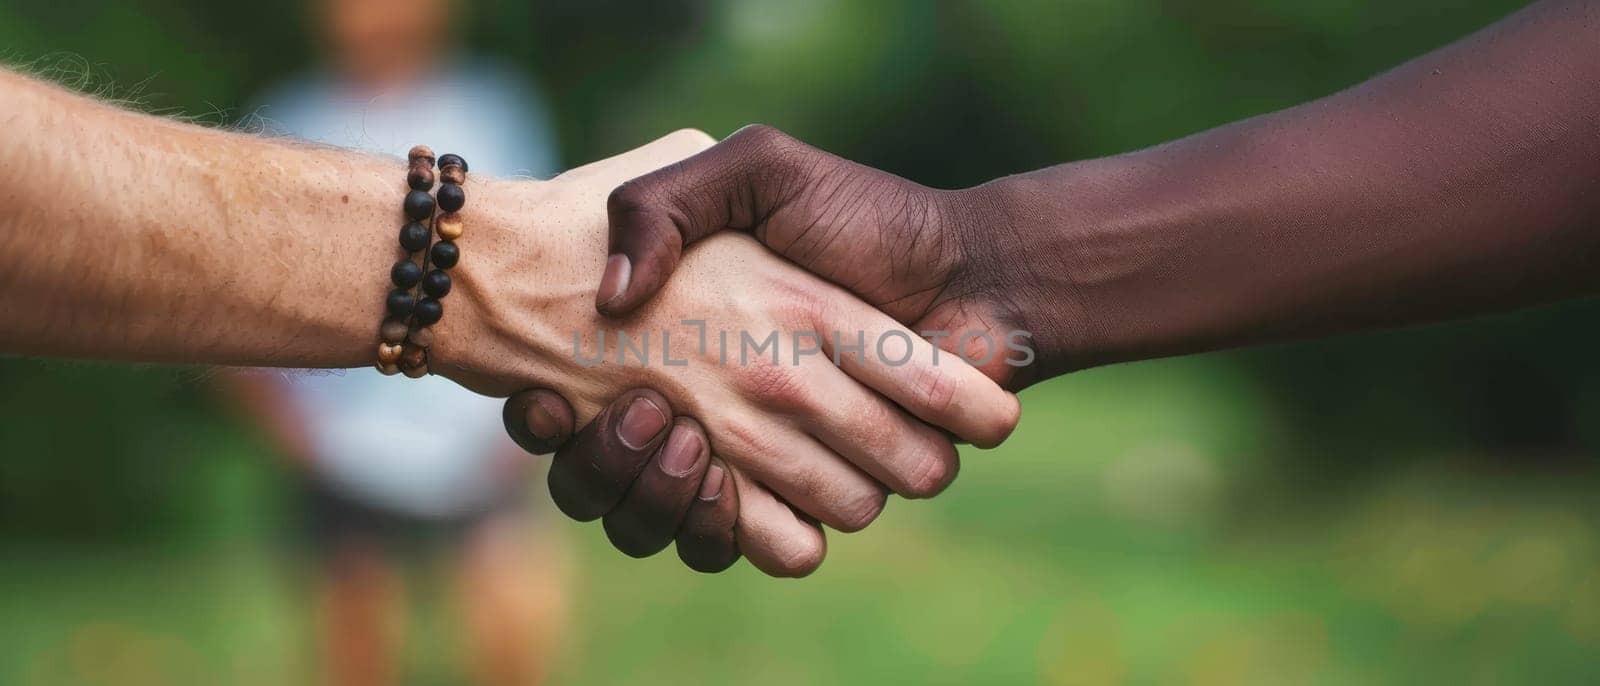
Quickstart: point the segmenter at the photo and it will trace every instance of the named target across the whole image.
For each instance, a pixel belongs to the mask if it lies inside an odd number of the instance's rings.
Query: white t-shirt
[[[419,516],[446,517],[486,506],[505,493],[500,460],[519,449],[506,437],[500,421],[501,400],[475,394],[435,375],[417,379],[384,376],[371,368],[287,378],[283,382],[302,419],[310,442],[315,474],[340,492],[369,504]],[[271,130],[316,142],[402,156],[414,145],[426,144],[439,154],[458,153],[468,161],[471,174],[550,176],[557,168],[554,137],[543,102],[520,78],[493,63],[471,62],[442,68],[404,92],[357,95],[328,75],[312,75],[290,81],[265,93],[256,112]],[[463,260],[473,259],[469,228],[469,238],[462,246]],[[371,269],[387,270],[389,265],[371,265]]]

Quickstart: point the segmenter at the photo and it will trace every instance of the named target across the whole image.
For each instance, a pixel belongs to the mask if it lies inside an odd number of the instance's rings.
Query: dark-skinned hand
[[[725,227],[749,231],[765,244],[801,266],[843,286],[917,331],[949,331],[956,334],[934,342],[954,351],[960,333],[981,330],[1003,347],[1008,330],[1027,330],[1031,324],[1019,297],[1039,289],[997,277],[1005,260],[995,236],[973,237],[971,219],[996,207],[985,190],[939,191],[813,149],[769,127],[752,125],[698,155],[624,184],[609,197],[611,258],[597,298],[602,313],[621,315],[641,305],[665,282],[687,245]],[[655,468],[656,443],[634,451],[617,437],[615,426],[627,401],[640,393],[667,407],[659,393],[637,389],[623,395],[557,454],[550,473],[551,495],[565,514],[585,522],[603,516],[608,537],[620,551],[638,557],[655,553],[675,538],[670,524],[683,523],[676,536],[680,557],[698,571],[718,571],[738,559],[731,532],[738,511],[726,495],[714,506],[687,496],[698,474],[671,479]],[[535,452],[554,451],[571,431],[571,409],[552,391],[529,391],[508,400],[506,425],[519,444]],[[979,367],[992,378],[1014,387],[1025,385],[1026,370],[1006,364],[1004,349]],[[544,412],[545,434],[556,431],[556,440],[538,440],[531,431],[537,412]],[[693,419],[678,418],[675,430],[703,434]],[[983,359],[988,351],[970,349],[969,360]],[[722,491],[735,491],[731,477]]]
[[[569,403],[556,392],[534,388],[511,396],[504,405],[503,418],[508,433],[517,444],[532,454],[554,453],[548,479],[552,500],[563,513],[579,521],[602,519],[607,536],[617,549],[633,557],[650,557],[675,541],[680,559],[693,570],[712,573],[727,569],[740,558],[734,534],[740,500],[731,473],[710,456],[710,447],[701,425],[692,418],[673,416],[670,405],[661,394],[645,388],[621,393],[584,428],[574,434],[575,415]],[[666,451],[694,451],[694,466],[682,474],[669,473],[662,465]],[[622,438],[625,424],[653,436],[637,446]]]
[[[1017,252],[1038,247],[1017,234],[1003,203],[988,185],[960,191],[937,190],[818,150],[770,127],[752,124],[700,153],[624,184],[609,196],[610,256],[596,299],[601,313],[618,317],[643,305],[665,284],[688,245],[724,229],[748,232],[781,256],[844,288],[918,332],[951,332],[932,341],[951,352],[961,347],[962,333],[987,333],[994,347],[975,337],[966,342],[967,360],[1004,385],[1017,389],[1035,377],[1027,368],[1006,363],[1020,358],[1004,347],[1008,332],[1050,330],[1056,322],[1040,322],[1041,310],[1025,305],[1052,287],[1047,276],[1027,273]]]

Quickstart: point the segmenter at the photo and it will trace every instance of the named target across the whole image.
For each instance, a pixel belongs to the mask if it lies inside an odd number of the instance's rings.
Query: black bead
[[[451,153],[448,153],[437,157],[437,167],[441,169],[448,165],[455,164],[461,166],[463,172],[470,171],[466,160],[459,155]]]
[[[451,241],[441,240],[433,245],[431,252],[431,260],[433,265],[441,269],[448,269],[456,265],[459,260],[460,254],[459,248]]]
[[[394,290],[389,293],[386,304],[389,315],[399,318],[403,318],[411,314],[417,303],[416,298],[406,290]]]
[[[435,269],[425,275],[422,282],[422,290],[428,295],[438,298],[442,298],[450,292],[452,283],[449,275],[442,271]]]
[[[429,326],[439,321],[442,317],[443,312],[442,303],[435,298],[425,297],[416,302],[414,310],[415,322],[420,326]]]
[[[427,227],[418,222],[411,222],[402,227],[399,236],[400,245],[409,252],[416,252],[427,248],[431,238],[431,232]]]
[[[422,267],[410,259],[404,259],[395,263],[391,270],[391,279],[395,286],[401,289],[409,289],[417,285],[423,278]]]
[[[406,196],[404,202],[404,210],[407,217],[413,220],[421,220],[430,217],[434,209],[434,201],[432,196],[424,190],[412,190]]]
[[[459,185],[451,183],[444,183],[438,188],[437,195],[438,207],[447,212],[454,212],[459,210],[464,206],[465,200],[464,190]]]

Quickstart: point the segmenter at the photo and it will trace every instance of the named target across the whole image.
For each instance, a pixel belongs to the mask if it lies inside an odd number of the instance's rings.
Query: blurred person
[[[297,375],[245,373],[231,384],[294,466],[315,567],[315,602],[322,669],[328,684],[396,684],[404,662],[405,642],[416,613],[406,606],[407,586],[434,580],[428,572],[442,561],[465,640],[461,642],[476,683],[505,685],[542,683],[565,619],[564,551],[556,531],[538,521],[528,490],[536,471],[531,457],[506,438],[496,419],[499,402],[434,375],[416,379],[367,373]],[[255,110],[273,131],[320,143],[401,155],[418,139],[470,159],[474,172],[545,177],[558,171],[555,138],[543,101],[512,69],[487,59],[457,54],[451,49],[452,19],[463,7],[450,0],[316,0],[309,9],[326,54],[326,66],[268,90]],[[433,422],[394,421],[426,414]]]

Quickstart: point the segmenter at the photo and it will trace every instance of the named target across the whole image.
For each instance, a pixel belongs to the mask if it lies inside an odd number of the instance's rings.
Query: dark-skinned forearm
[[[1329,98],[1142,151],[1003,179],[982,189],[1000,204],[1011,228],[1026,237],[1034,286],[1042,361],[1051,371],[1499,311],[1600,291],[1600,2],[1542,2],[1474,36]]]

